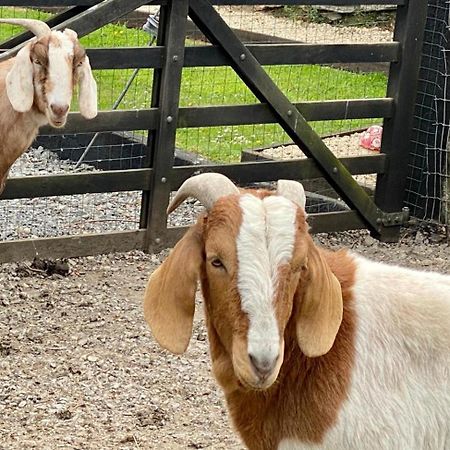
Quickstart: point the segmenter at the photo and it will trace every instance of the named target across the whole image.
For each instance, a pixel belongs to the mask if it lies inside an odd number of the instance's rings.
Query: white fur
[[[248,353],[260,360],[273,361],[277,359],[280,347],[280,336],[276,318],[273,303],[277,288],[278,270],[281,264],[289,262],[292,256],[295,238],[295,226],[296,214],[292,202],[282,197],[276,196],[268,197],[262,200],[249,194],[240,197],[240,205],[242,212],[242,222],[237,240],[238,272],[238,288],[241,299],[242,310],[247,313],[249,320],[248,343]]]
[[[286,440],[279,446],[279,450],[325,449],[334,450],[450,450],[450,276],[407,269],[369,261],[357,256],[355,260],[357,265],[356,280],[354,288],[357,321],[356,344],[356,364],[354,368],[348,397],[339,413],[337,423],[330,429],[321,445],[314,445]]]
[[[55,104],[61,106],[70,105],[72,94],[72,66],[70,62],[74,52],[74,45],[72,40],[66,35],[59,31],[53,31],[53,36],[57,38],[60,44],[59,46],[55,46],[51,41],[49,46],[48,53],[49,66],[48,75],[53,88],[47,93],[47,100],[49,105]]]

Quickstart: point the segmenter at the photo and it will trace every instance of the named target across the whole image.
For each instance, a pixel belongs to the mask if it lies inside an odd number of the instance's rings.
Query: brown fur
[[[224,390],[230,414],[237,430],[250,450],[275,450],[282,439],[289,438],[305,442],[320,443],[328,429],[335,423],[340,408],[347,395],[354,358],[355,315],[352,305],[352,286],[354,282],[355,267],[350,257],[343,251],[336,253],[323,253],[331,269],[341,283],[344,301],[344,311],[343,320],[333,347],[327,354],[316,358],[308,358],[301,351],[297,343],[295,328],[295,316],[301,302],[303,289],[299,289],[293,312],[285,331],[285,357],[276,383],[266,391],[253,391],[242,388],[235,378],[229,357],[220,341],[217,333],[208,319],[208,325],[211,353],[215,374]],[[302,280],[308,276],[304,272]]]
[[[242,218],[237,195],[219,199],[207,217],[201,218],[193,228],[196,238],[192,239],[192,234],[182,239],[190,239],[190,253],[178,252],[169,258],[177,263],[174,273],[179,273],[194,265],[196,274],[190,270],[188,292],[195,292],[195,283],[192,279],[200,278],[204,298],[213,372],[224,392],[234,425],[250,450],[275,450],[282,439],[293,439],[305,442],[319,443],[335,422],[348,390],[354,357],[355,314],[352,305],[352,287],[354,283],[355,269],[352,259],[344,251],[333,253],[317,249],[309,235],[304,212],[299,209],[297,217],[297,237],[292,261],[279,268],[279,287],[275,304],[279,329],[284,331],[284,357],[277,379],[273,385],[264,390],[249,389],[236,374],[236,352],[242,358],[248,358],[247,345],[248,319],[241,309],[237,285],[237,260],[235,244]],[[320,276],[325,271],[340,281],[343,303],[343,319],[331,350],[322,356],[309,359],[299,347],[297,330],[299,313],[310,292],[317,286],[323,294]],[[181,286],[175,281],[164,291],[152,288],[150,279],[144,302],[144,309],[152,302],[173,304],[171,299],[178,289],[186,290],[186,286]],[[168,315],[162,314],[160,322],[166,327],[164,334],[178,333],[179,323],[167,319]],[[212,266],[211,261],[218,257],[224,265],[223,269]],[[273,194],[267,191],[249,191],[261,198]],[[170,270],[165,261],[159,270]],[[195,264],[185,258],[197,259]],[[170,313],[171,319],[177,315]]]

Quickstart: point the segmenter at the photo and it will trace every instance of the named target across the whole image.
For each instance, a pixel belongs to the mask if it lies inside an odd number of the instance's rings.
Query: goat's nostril
[[[273,359],[270,358],[258,357],[250,353],[249,354],[249,358],[252,365],[257,375],[261,377],[265,377],[271,373],[276,364],[278,357]]]
[[[55,104],[51,104],[50,106],[53,113],[58,117],[63,116],[67,113],[69,109],[69,105],[63,105]]]

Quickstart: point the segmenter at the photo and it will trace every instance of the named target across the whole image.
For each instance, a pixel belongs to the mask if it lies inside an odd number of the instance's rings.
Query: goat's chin
[[[55,128],[61,128],[65,126],[67,121],[67,116],[60,118],[62,117],[55,117],[48,114],[47,113],[47,118],[50,125]]]
[[[247,357],[232,357],[233,363],[233,367],[235,375],[237,378],[241,387],[248,390],[255,390],[262,391],[270,388],[276,381],[278,377],[283,358],[281,356],[275,367],[271,373],[263,379],[256,375]]]

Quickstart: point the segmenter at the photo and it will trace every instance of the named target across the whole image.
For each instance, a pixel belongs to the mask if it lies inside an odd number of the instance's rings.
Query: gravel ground
[[[212,379],[202,308],[197,307],[193,336],[187,355],[173,356],[157,347],[144,322],[141,305],[144,287],[149,274],[167,254],[149,255],[135,252],[128,253],[70,260],[71,274],[65,278],[58,276],[47,277],[14,264],[0,266],[0,432],[0,449],[178,449],[203,448],[236,450],[243,448],[230,427],[221,393]],[[383,244],[373,240],[365,231],[316,236],[319,242],[332,248],[346,247],[377,260],[446,273],[450,273],[450,248],[443,236],[431,229],[404,234],[399,244]]]
[[[289,40],[293,40],[305,43],[366,43],[389,42],[393,41],[393,30],[375,26],[370,28],[351,26],[339,26],[323,23],[313,23],[276,16],[270,12],[259,6],[217,6],[216,8],[230,27],[243,30],[275,36]],[[147,13],[155,13],[159,7],[151,6],[145,6],[138,9]]]
[[[339,136],[327,138],[324,139],[325,144],[329,147],[337,158],[363,156],[370,156],[375,155],[378,153],[359,146],[359,140],[362,133],[355,133],[347,136]],[[286,145],[267,149],[261,152],[261,155],[278,160],[295,159],[305,159],[306,157],[302,151],[295,145]],[[354,177],[359,183],[368,188],[374,189],[376,184],[376,174],[371,174],[367,175],[358,175]]]
[[[6,200],[0,201],[0,241],[5,240],[72,235],[87,233],[102,233],[110,231],[134,230],[138,228],[141,202],[141,192],[100,193],[66,196],[25,199]],[[62,161],[53,153],[41,148],[30,148],[12,167],[10,177],[20,177],[53,174],[74,173],[73,169],[74,163],[69,161]],[[179,226],[192,223],[195,215],[201,208],[199,204],[193,201],[180,209],[178,214],[172,215],[169,219],[170,226]],[[84,172],[100,172],[88,165],[81,165],[80,170]],[[193,203],[196,207],[192,208]]]
[[[348,26],[336,26],[324,23],[314,23],[291,19],[283,17],[278,17],[262,9],[255,8],[252,6],[220,6],[216,7],[221,15],[230,27],[279,37],[286,39],[307,43],[315,43],[319,44],[330,43],[366,43],[389,42],[393,41],[393,32],[383,27],[369,27],[371,28]]]

